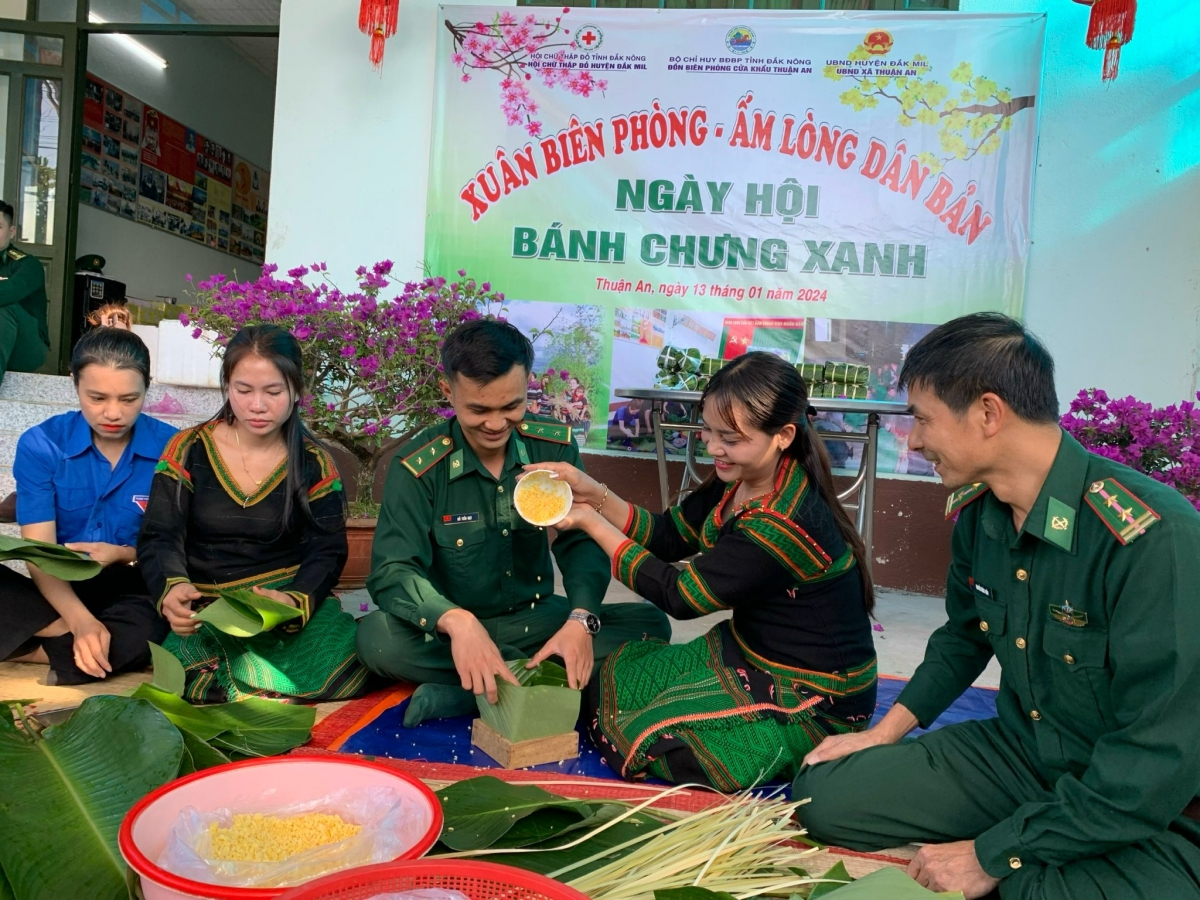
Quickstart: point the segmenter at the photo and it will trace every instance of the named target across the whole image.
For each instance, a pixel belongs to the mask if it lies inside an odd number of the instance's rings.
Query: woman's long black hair
[[[243,327],[227,342],[221,366],[220,383],[226,401],[213,419],[233,428],[236,418],[228,398],[229,384],[234,370],[239,362],[249,356],[256,356],[268,361],[277,368],[288,385],[294,398],[291,410],[282,427],[282,435],[287,452],[283,525],[285,531],[291,526],[297,508],[312,522],[321,527],[312,514],[308,500],[309,485],[307,479],[307,444],[321,445],[308,429],[300,415],[300,400],[304,395],[304,377],[301,347],[296,338],[285,329],[273,323]]]
[[[795,367],[773,354],[757,351],[737,357],[726,364],[713,376],[702,394],[701,404],[714,412],[734,428],[749,427],[774,436],[790,423],[796,426],[796,437],[782,453],[800,464],[816,484],[822,498],[831,510],[841,535],[854,554],[862,583],[864,604],[868,613],[873,611],[875,596],[872,576],[863,541],[837,496],[828,454],[821,436],[810,424],[807,413],[809,400],[805,384]]]

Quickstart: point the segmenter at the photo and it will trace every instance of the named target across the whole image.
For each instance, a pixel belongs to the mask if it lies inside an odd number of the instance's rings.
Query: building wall
[[[232,50],[221,38],[140,36],[136,39],[169,62],[167,70],[151,67],[122,48],[112,36],[92,36],[88,50],[88,71],[261,166],[271,167],[275,84]],[[128,295],[145,299],[167,296],[184,301],[185,275],[191,273],[199,279],[218,273],[254,277],[256,268],[251,263],[81,204],[77,246],[78,254],[98,253],[107,259],[106,274],[126,282]]]

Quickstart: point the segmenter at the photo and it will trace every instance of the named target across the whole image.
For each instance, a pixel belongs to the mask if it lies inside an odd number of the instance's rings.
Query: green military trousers
[[[797,814],[815,840],[860,851],[874,851],[910,843],[940,843],[974,839],[1026,803],[1052,801],[1055,797],[1024,752],[996,718],[952,725],[895,745],[871,748],[836,761],[805,768],[793,783],[793,799],[812,798]],[[1027,863],[1000,881],[999,896],[1004,900],[1143,900],[1147,898],[1200,899],[1200,823],[1180,816],[1166,832],[1136,844],[1060,866]]]
[[[431,635],[383,611],[375,611],[359,621],[357,636],[358,655],[371,671],[388,678],[418,684],[430,683],[452,685],[461,683],[452,658],[449,639],[443,635]],[[566,622],[572,607],[566,598],[554,595],[528,607],[519,607],[510,613],[480,620],[506,660],[532,657]],[[604,604],[599,615],[602,625],[593,642],[594,675],[605,658],[624,643],[651,638],[670,640],[670,624],[665,614],[652,605],[644,603]]]
[[[30,372],[40,367],[45,360],[48,350],[41,337],[36,319],[23,308],[15,303],[0,308],[0,382],[7,371]]]

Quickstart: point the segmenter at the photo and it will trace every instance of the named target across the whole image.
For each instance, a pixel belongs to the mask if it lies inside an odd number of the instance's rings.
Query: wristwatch
[[[593,614],[579,611],[573,611],[568,615],[568,620],[572,620],[581,623],[589,635],[594,635],[598,633],[600,629],[600,621],[599,617]]]

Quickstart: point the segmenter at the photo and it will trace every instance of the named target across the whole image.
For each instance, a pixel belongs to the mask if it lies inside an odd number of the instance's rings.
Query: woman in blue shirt
[[[149,382],[149,351],[139,337],[126,330],[106,327],[87,332],[74,348],[70,367],[82,409],[56,416],[26,431],[19,440],[13,469],[17,484],[17,518],[23,538],[61,544],[87,554],[105,567],[92,580],[69,583],[29,566],[29,579],[0,565],[0,658],[50,664],[52,685],[80,684],[149,664],[148,642],[160,642],[167,634],[136,565],[135,547],[157,459],[176,428],[141,413]]]

